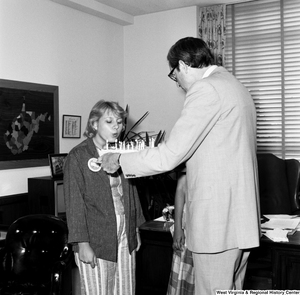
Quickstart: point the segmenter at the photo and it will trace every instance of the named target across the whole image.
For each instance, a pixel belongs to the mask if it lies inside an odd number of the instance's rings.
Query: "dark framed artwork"
[[[73,115],[63,115],[62,132],[62,137],[65,138],[80,138],[81,136],[81,116]]]
[[[69,154],[65,153],[61,153],[63,154],[49,154],[49,163],[51,170],[51,174],[52,178],[62,178],[63,176],[63,168],[66,157]]]
[[[58,86],[40,84],[0,79],[0,170],[5,169],[22,168],[48,165],[48,154],[59,153],[59,127],[58,104]]]

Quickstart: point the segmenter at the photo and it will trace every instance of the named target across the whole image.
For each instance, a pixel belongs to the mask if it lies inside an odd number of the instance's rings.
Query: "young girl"
[[[178,172],[178,179],[175,197],[175,210],[174,225],[169,229],[173,235],[173,258],[171,271],[169,279],[169,283],[167,293],[167,295],[195,295],[195,288],[194,269],[193,265],[192,252],[186,248],[185,237],[185,207],[187,188],[187,182],[185,169],[184,171]]]
[[[124,127],[124,119],[127,114],[116,102],[110,102],[101,100],[95,104],[90,113],[84,135],[88,138],[71,150],[67,158],[64,169],[64,189],[67,220],[69,231],[69,242],[73,244],[75,255],[75,260],[79,270],[82,294],[97,295],[108,294],[135,295],[135,252],[140,246],[140,240],[137,228],[145,221],[143,215],[136,189],[128,180],[124,179],[121,169],[113,174],[108,174],[102,170],[100,165],[95,162],[99,156],[99,151],[109,142],[115,142]]]

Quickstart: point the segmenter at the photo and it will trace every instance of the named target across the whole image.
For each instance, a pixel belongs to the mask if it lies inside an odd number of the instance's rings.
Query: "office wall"
[[[124,27],[69,8],[47,0],[0,0],[0,79],[6,79],[53,85],[59,86],[59,108],[60,130],[62,114],[72,114],[82,116],[82,127],[84,129],[88,114],[94,102],[100,99],[118,100],[122,106],[129,105],[132,123],[148,110],[150,114],[141,127],[142,130],[155,131],[162,129],[166,131],[168,135],[174,123],[178,117],[184,101],[184,93],[166,76],[169,72],[166,56],[169,49],[178,39],[187,36],[196,36],[197,30],[197,7],[192,7],[136,17],[133,25]],[[27,177],[50,175],[49,166],[20,169],[0,170],[0,196],[22,193],[27,192]],[[62,139],[60,133],[60,152],[66,153],[83,139]]]
[[[82,116],[82,128],[84,128],[87,120],[88,113],[95,102],[100,99],[118,100],[122,106],[124,102],[124,86],[123,27],[115,24],[47,0],[0,0],[0,79],[5,79],[53,85],[59,86],[59,108],[60,130],[62,114],[72,114]],[[22,169],[0,170],[0,196],[27,192],[27,177],[50,175],[49,166]],[[83,139],[62,139],[60,133],[60,152],[67,152]],[[4,140],[2,134],[0,140]]]
[[[130,106],[130,117],[135,121],[148,110],[149,115],[138,130],[146,130],[153,131],[166,130],[167,137],[170,132],[172,127],[180,114],[183,104],[185,95],[182,89],[178,88],[175,82],[168,78],[169,68],[166,57],[170,48],[175,42],[181,38],[189,36],[197,37],[197,7],[186,8],[173,10],[136,17],[132,26],[126,26],[124,29],[124,58],[125,70],[124,74],[125,80],[125,103]]]

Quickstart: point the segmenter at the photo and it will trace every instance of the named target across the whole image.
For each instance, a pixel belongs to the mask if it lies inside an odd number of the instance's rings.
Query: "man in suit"
[[[253,100],[247,89],[232,75],[224,68],[213,65],[213,57],[205,42],[197,38],[187,37],[176,42],[170,49],[167,57],[171,71],[169,75],[186,93],[184,107],[167,140],[158,147],[129,154],[108,154],[102,157],[102,168],[109,173],[113,172],[121,166],[126,177],[138,177],[162,173],[173,169],[182,163],[186,162],[187,191],[186,202],[186,240],[187,248],[192,251],[195,269],[195,289],[197,295],[212,294],[221,289],[242,289],[250,249],[259,246],[260,230],[260,223],[256,150],[256,112]]]

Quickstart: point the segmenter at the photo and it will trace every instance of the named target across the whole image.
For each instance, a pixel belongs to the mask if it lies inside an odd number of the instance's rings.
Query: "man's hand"
[[[114,173],[115,172],[120,168],[119,161],[120,153],[107,153],[103,155],[102,154],[101,159],[102,161],[101,166],[103,170],[110,174]]]

